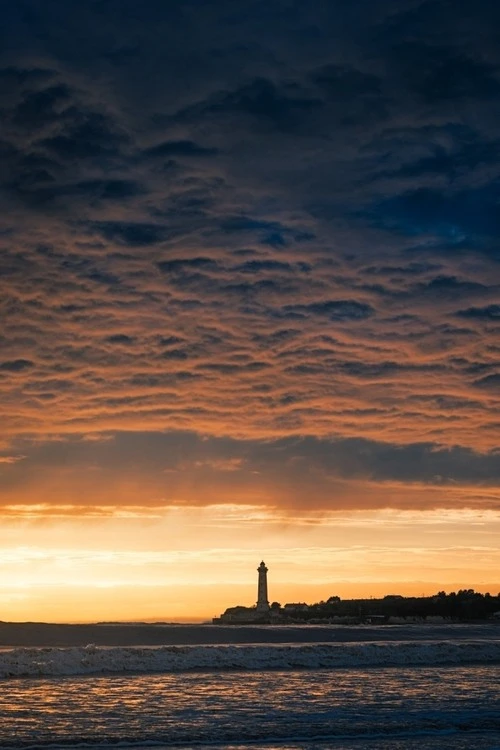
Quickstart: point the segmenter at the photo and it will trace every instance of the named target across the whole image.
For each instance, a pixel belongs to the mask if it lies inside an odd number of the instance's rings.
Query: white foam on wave
[[[448,641],[378,642],[261,645],[214,645],[142,647],[99,647],[92,645],[81,647],[16,648],[0,652],[0,677],[51,676],[121,673],[126,672],[167,672],[235,670],[274,670],[431,665],[485,663],[500,663],[500,640],[494,641]]]

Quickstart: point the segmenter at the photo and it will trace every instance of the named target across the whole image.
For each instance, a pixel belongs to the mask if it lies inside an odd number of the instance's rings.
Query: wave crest
[[[85,647],[59,648],[17,648],[0,652],[0,677],[55,676],[91,674],[235,670],[275,670],[428,665],[484,663],[500,662],[500,642],[469,641],[463,642],[442,641],[416,642],[381,642],[261,645],[225,645],[138,647],[100,647],[90,644]]]

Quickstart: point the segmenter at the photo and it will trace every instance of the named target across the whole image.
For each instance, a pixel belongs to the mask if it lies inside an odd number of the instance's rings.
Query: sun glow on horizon
[[[292,518],[282,511],[259,505],[216,504],[202,508],[183,506],[156,509],[152,515],[146,512],[96,514],[80,517],[72,513],[58,515],[42,504],[36,508],[20,505],[10,509],[0,532],[0,601],[3,619],[69,621],[165,619],[170,620],[205,620],[235,603],[252,604],[255,597],[256,566],[262,557],[269,566],[270,596],[277,601],[318,601],[334,594],[349,598],[400,593],[404,595],[432,594],[440,590],[468,588],[495,593],[500,565],[500,551],[496,543],[500,530],[500,512],[449,509],[425,511],[384,509],[368,511],[302,512]],[[470,544],[470,525],[475,527],[474,544]],[[39,544],[42,529],[44,544]]]

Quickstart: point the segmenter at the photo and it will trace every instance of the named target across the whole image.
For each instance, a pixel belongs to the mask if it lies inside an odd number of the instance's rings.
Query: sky
[[[72,621],[211,618],[233,604],[255,604],[259,560],[268,565],[270,600],[284,602],[392,594],[418,595],[469,588],[500,592],[500,242],[500,6],[496,0],[138,0],[1,0],[0,42],[0,620]]]

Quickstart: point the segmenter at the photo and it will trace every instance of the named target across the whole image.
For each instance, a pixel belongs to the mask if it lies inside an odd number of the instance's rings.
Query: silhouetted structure
[[[427,622],[449,621],[453,622],[484,621],[496,621],[500,619],[500,595],[482,594],[470,589],[462,589],[457,592],[446,593],[441,591],[434,595],[418,597],[406,597],[395,594],[390,594],[380,598],[342,600],[337,596],[332,596],[328,599],[302,607],[291,605],[285,605],[278,614],[281,622],[318,624],[337,623],[350,624],[365,623],[378,624],[382,623]],[[272,621],[277,621],[275,612]]]
[[[268,569],[262,560],[257,570],[258,572],[258,595],[256,607],[257,611],[266,613],[269,611],[269,607],[267,583],[267,575]]]
[[[254,607],[247,607],[240,605],[230,607],[219,617],[213,618],[213,623],[218,624],[268,624],[270,621],[270,608],[268,598],[267,575],[268,569],[262,560],[258,568],[258,581],[257,602]]]
[[[277,602],[269,603],[268,598],[267,577],[268,569],[263,560],[257,569],[258,573],[258,583],[257,602],[253,608],[240,605],[228,608],[221,616],[213,619],[213,623],[228,624],[296,624],[300,623],[321,624],[350,624],[369,623],[373,624],[414,622],[467,621],[500,621],[500,595],[482,594],[470,589],[464,589],[446,594],[443,590],[432,596],[407,597],[397,594],[390,594],[378,599],[342,599],[336,595],[330,596],[327,600],[311,604],[301,603],[287,603],[283,607]]]

